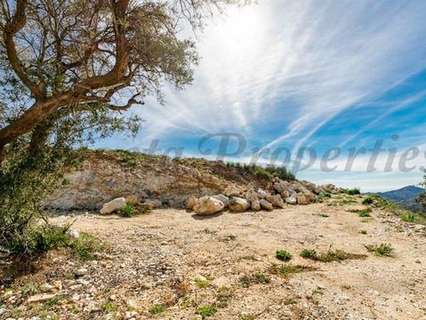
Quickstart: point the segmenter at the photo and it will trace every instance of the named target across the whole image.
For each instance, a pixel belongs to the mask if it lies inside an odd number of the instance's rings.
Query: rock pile
[[[305,181],[284,181],[278,178],[274,178],[272,182],[272,188],[270,192],[260,189],[256,190],[250,189],[245,191],[234,186],[228,186],[223,193],[211,196],[205,196],[198,199],[192,196],[187,199],[186,205],[186,209],[194,212],[200,215],[214,215],[227,209],[231,212],[237,213],[248,211],[261,211],[259,210],[271,211],[276,208],[281,209],[288,205],[306,205],[315,202],[321,193],[335,193],[340,191],[334,185],[318,186],[312,183]]]

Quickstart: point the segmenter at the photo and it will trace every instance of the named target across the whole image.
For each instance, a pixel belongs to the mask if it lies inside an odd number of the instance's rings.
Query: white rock
[[[224,203],[219,200],[212,197],[206,196],[199,199],[198,202],[194,208],[194,210],[197,214],[202,215],[212,215],[221,212],[225,207]]]
[[[80,232],[77,230],[73,229],[69,229],[67,232],[67,236],[68,234],[71,238],[75,239],[79,239],[80,237]]]
[[[119,198],[117,198],[107,203],[105,203],[100,211],[101,214],[110,214],[121,209],[125,207],[127,203],[125,198],[123,197]]]
[[[292,196],[289,197],[285,199],[286,203],[294,205],[297,204],[297,200],[296,197]]]

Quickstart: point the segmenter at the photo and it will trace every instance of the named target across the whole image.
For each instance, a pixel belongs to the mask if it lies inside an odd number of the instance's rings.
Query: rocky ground
[[[184,210],[168,209],[155,210],[151,213],[131,218],[82,214],[74,217],[62,216],[52,219],[55,224],[63,224],[75,218],[73,229],[94,235],[105,244],[94,260],[84,261],[71,256],[65,251],[54,251],[38,261],[34,273],[21,276],[0,290],[0,319],[236,319],[240,320],[263,319],[426,319],[426,231],[424,226],[406,223],[386,211],[375,209],[361,218],[359,209],[363,209],[360,196],[334,195],[324,202],[302,206],[290,206],[270,212],[225,213],[202,218]],[[350,259],[341,261],[323,262],[302,258],[299,254],[304,249],[314,249],[318,252],[333,252],[344,249]],[[394,250],[390,256],[379,256],[367,250],[366,245],[390,244]],[[276,258],[276,250],[286,250],[292,254],[290,261],[282,261]]]

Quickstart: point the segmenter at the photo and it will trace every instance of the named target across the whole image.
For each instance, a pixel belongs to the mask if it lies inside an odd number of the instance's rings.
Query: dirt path
[[[337,207],[324,204],[298,206],[270,212],[235,214],[226,213],[215,217],[200,219],[185,211],[159,210],[147,215],[128,219],[90,215],[78,216],[73,228],[90,233],[111,244],[112,251],[108,257],[89,263],[65,261],[60,257],[56,257],[60,265],[46,267],[43,272],[52,272],[44,279],[50,282],[69,271],[84,267],[88,272],[76,280],[63,280],[64,302],[60,303],[62,319],[77,318],[84,319],[201,319],[210,315],[212,319],[266,319],[426,319],[426,233],[424,229],[406,224],[380,211],[374,211],[371,218],[360,218],[357,214],[346,211],[349,207]],[[347,252],[368,255],[367,259],[325,263],[303,259],[298,255],[303,248],[325,251],[329,249],[341,249]],[[316,269],[283,277],[270,271],[273,264],[310,266]],[[364,245],[390,243],[394,249],[394,257],[379,257],[367,251]],[[274,258],[277,249],[284,249],[294,254],[291,262],[283,263]],[[60,224],[70,218],[59,217],[54,220]]]

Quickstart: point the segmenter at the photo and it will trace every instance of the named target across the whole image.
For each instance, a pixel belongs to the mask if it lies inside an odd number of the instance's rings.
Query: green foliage
[[[269,269],[272,274],[276,274],[281,276],[285,278],[287,278],[292,274],[301,273],[301,272],[317,270],[315,268],[307,266],[299,265],[288,264],[282,265],[273,264]]]
[[[106,301],[102,306],[102,310],[107,313],[113,313],[117,311],[118,310],[118,306],[114,303],[111,301]]]
[[[285,250],[277,250],[276,253],[276,258],[281,261],[285,261],[286,262],[291,260],[292,258],[292,254],[289,252]]]
[[[204,320],[205,318],[214,316],[217,312],[217,310],[215,306],[213,305],[205,305],[197,308],[196,313],[196,314],[201,315],[201,316]]]
[[[315,249],[306,249],[306,248],[302,250],[300,254],[301,257],[308,259],[316,260],[318,254],[317,253]]]
[[[86,233],[82,233],[78,239],[74,239],[69,241],[68,246],[71,250],[73,254],[83,260],[92,260],[95,258],[94,253],[100,251],[104,249],[104,247],[97,238]]]
[[[417,220],[417,215],[412,213],[405,213],[400,216],[401,220],[405,222],[415,223]]]
[[[295,180],[295,175],[284,166],[270,166],[264,167],[253,164],[242,164],[237,162],[235,163],[229,163],[225,164],[229,167],[232,167],[242,171],[245,171],[260,178],[267,180],[271,180],[274,176],[283,180],[291,181]]]
[[[332,250],[330,249],[326,252],[321,253],[317,253],[315,250],[305,249],[300,253],[301,257],[312,260],[316,261],[325,262],[336,262],[334,261],[340,262],[346,260],[354,260],[365,259],[367,255],[349,253],[342,250]]]
[[[203,277],[199,277],[194,279],[194,282],[197,287],[201,289],[204,289],[210,286],[210,281],[207,279]]]
[[[386,243],[382,243],[379,245],[367,245],[365,246],[366,248],[369,252],[373,252],[376,256],[391,257],[393,256],[394,250],[391,244]]]
[[[343,189],[342,192],[349,195],[360,195],[361,193],[359,188],[350,188],[348,189]]]
[[[256,272],[255,274],[249,275],[245,275],[240,278],[240,283],[242,287],[247,288],[255,284],[266,284],[270,283],[271,280],[269,276],[261,272]]]
[[[124,208],[123,208],[119,211],[119,215],[123,217],[131,217],[135,216],[138,212],[134,205],[127,203],[129,204],[126,204]]]
[[[157,315],[165,312],[166,310],[166,306],[162,304],[156,304],[152,306],[149,311],[152,315]]]
[[[364,209],[356,209],[348,210],[348,211],[358,214],[359,217],[370,217],[370,212],[371,214],[372,210],[371,208],[366,208]]]

